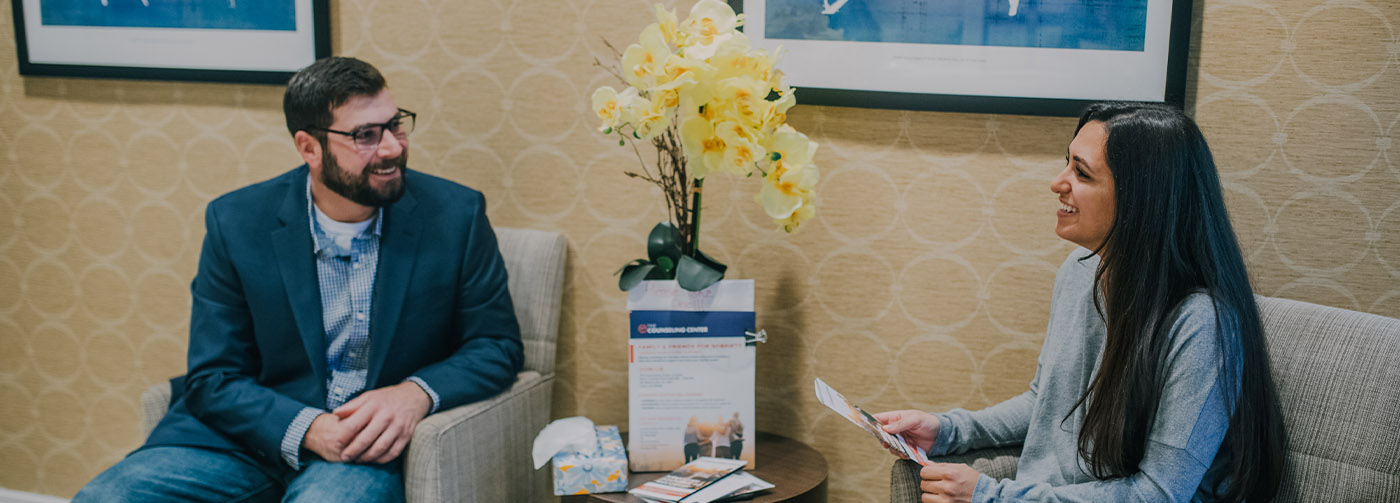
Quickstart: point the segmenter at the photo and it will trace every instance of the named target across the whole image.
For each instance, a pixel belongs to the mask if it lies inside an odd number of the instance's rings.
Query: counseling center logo
[[[642,335],[649,334],[709,334],[709,326],[660,326],[655,323],[643,323],[636,326],[637,333]]]

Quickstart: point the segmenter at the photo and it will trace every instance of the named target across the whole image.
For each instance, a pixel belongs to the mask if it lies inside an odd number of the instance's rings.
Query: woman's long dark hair
[[[1245,264],[1227,213],[1215,164],[1206,142],[1196,124],[1181,111],[1161,105],[1129,103],[1102,103],[1087,108],[1076,131],[1090,121],[1101,121],[1108,130],[1106,156],[1115,186],[1115,216],[1106,239],[1097,251],[1102,260],[1095,276],[1096,305],[1107,326],[1107,337],[1098,372],[1076,406],[1086,408],[1077,450],[1097,479],[1124,477],[1137,473],[1163,391],[1174,309],[1192,292],[1204,291],[1213,300],[1222,355],[1221,382],[1227,404],[1233,405],[1227,433],[1221,450],[1231,455],[1226,488],[1212,488],[1223,501],[1270,501],[1275,497],[1281,476],[1285,441],[1277,394],[1272,381],[1266,342]]]

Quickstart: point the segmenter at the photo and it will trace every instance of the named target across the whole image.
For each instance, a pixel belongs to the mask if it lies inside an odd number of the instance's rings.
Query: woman
[[[1060,202],[1056,234],[1082,247],[1071,254],[1057,273],[1047,334],[1029,392],[975,413],[959,409],[936,415],[910,410],[876,414],[886,429],[934,455],[959,453],[986,446],[1023,445],[1016,480],[995,480],[961,464],[934,464],[921,469],[923,501],[1269,501],[1275,496],[1282,469],[1284,435],[1264,338],[1244,262],[1228,218],[1212,156],[1196,124],[1180,111],[1158,105],[1103,103],[1090,106],[1082,116],[1066,157],[1067,165],[1050,183]]]

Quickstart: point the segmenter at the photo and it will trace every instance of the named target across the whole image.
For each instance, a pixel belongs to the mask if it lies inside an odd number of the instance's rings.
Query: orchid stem
[[[690,245],[691,245],[690,256],[698,258],[699,248],[700,218],[703,179],[695,179],[692,199],[691,228]]]

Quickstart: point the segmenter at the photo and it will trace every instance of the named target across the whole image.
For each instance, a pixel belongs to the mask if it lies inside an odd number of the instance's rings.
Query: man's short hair
[[[317,61],[296,73],[290,80],[285,92],[283,105],[286,124],[290,134],[294,135],[297,131],[306,130],[318,139],[324,140],[326,134],[322,129],[330,127],[333,121],[333,109],[358,96],[374,96],[387,87],[385,80],[379,71],[371,65],[358,59],[347,57],[328,57]]]

